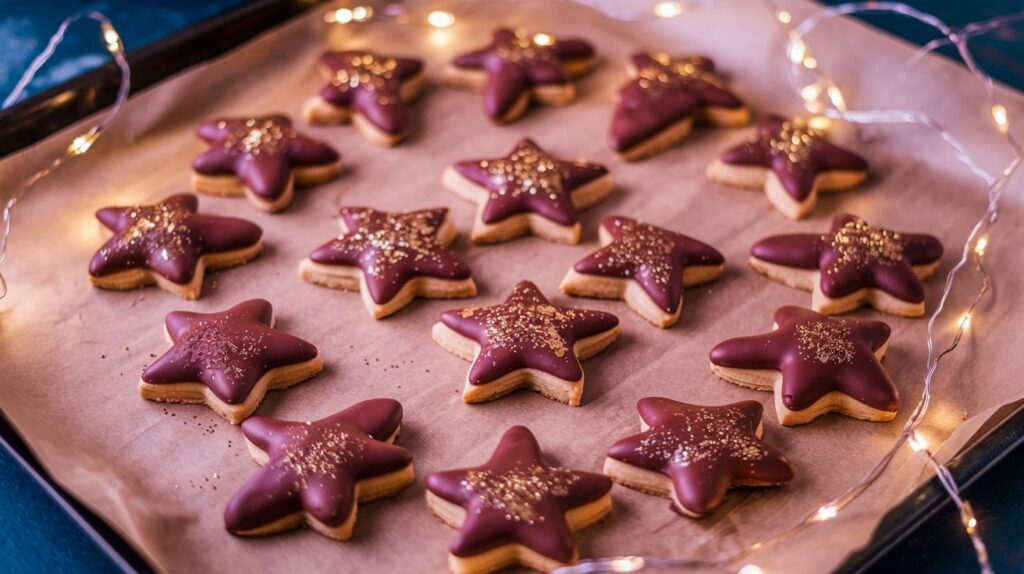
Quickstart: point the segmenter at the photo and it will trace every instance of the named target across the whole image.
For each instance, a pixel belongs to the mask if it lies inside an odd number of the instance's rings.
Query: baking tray
[[[132,94],[137,93],[191,66],[222,54],[321,3],[317,0],[257,0],[200,23],[128,54],[133,76]],[[109,106],[114,100],[120,77],[117,68],[111,63],[30,97],[0,112],[0,158],[28,146],[67,126]],[[118,567],[126,571],[151,572],[153,568],[110,527],[51,479],[7,420],[0,408],[0,440],[5,448],[40,485],[104,551]],[[877,528],[869,545],[850,556],[837,571],[846,574],[866,571],[937,512],[952,507],[938,479],[931,478],[890,510]],[[1000,407],[948,464],[953,476],[962,489],[967,487],[1016,449],[1024,448],[1024,404],[1024,400]]]

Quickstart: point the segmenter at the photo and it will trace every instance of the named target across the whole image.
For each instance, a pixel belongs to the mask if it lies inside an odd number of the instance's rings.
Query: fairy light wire
[[[13,189],[0,212],[0,267],[6,259],[14,208],[23,197],[42,179],[58,168],[67,160],[85,154],[100,137],[110,124],[119,117],[127,101],[131,84],[131,72],[120,35],[110,20],[102,12],[90,10],[66,18],[51,37],[43,51],[38,54],[4,101],[2,108],[8,108],[19,100],[28,86],[42,67],[53,55],[64,39],[67,31],[73,23],[83,20],[92,20],[99,23],[105,47],[110,54],[120,70],[120,82],[115,100],[108,112],[96,123],[72,139],[65,151]],[[0,271],[0,299],[4,298],[8,291],[6,280]]]

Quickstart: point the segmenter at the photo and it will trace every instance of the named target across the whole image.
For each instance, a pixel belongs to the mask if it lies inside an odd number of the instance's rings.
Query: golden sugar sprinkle
[[[852,363],[855,355],[855,350],[850,327],[843,321],[811,321],[801,323],[796,326],[798,352],[802,358],[825,364],[833,364],[840,365]]]
[[[335,240],[334,248],[341,250],[353,249],[358,250],[372,249],[375,255],[374,264],[367,267],[364,271],[370,276],[381,277],[388,268],[404,261],[420,262],[430,260],[440,263],[439,251],[444,247],[436,240],[439,228],[434,221],[436,215],[432,212],[417,212],[406,214],[384,214],[383,221],[370,225],[359,223],[354,231],[340,236]],[[370,219],[370,212],[357,212],[356,217],[360,220]]]
[[[770,152],[774,156],[786,156],[789,165],[803,165],[809,160],[811,151],[816,143],[824,137],[820,132],[810,127],[804,119],[796,118],[784,122],[776,133],[766,140],[751,140],[755,142],[768,147]]]
[[[265,154],[274,154],[283,152],[287,141],[296,137],[296,131],[289,126],[275,119],[257,119],[251,118],[243,122],[231,123],[224,121],[218,122],[217,127],[221,129],[229,129],[223,144],[225,149],[243,154],[250,158]]]
[[[185,221],[192,214],[186,207],[174,202],[134,207],[129,214],[131,222],[127,228],[121,232],[117,241],[112,244],[111,248],[120,249],[142,247],[159,252],[158,256],[166,261],[176,258],[185,253],[186,248],[194,244]],[[109,248],[105,247],[100,251],[105,260],[109,256]]]
[[[394,96],[384,93],[398,88],[400,82],[396,75],[398,62],[395,58],[387,57],[380,57],[370,53],[358,53],[348,57],[343,68],[336,70],[331,80],[331,84],[343,91],[358,88],[377,93],[378,102],[383,105],[398,103]]]
[[[871,264],[894,265],[903,261],[903,243],[901,235],[897,232],[872,227],[863,220],[857,219],[846,223],[836,232],[821,237],[841,256],[828,268],[827,273],[835,273],[851,266],[857,268]]]
[[[342,425],[336,423],[330,427],[313,430],[304,427],[301,433],[292,437],[285,446],[281,460],[296,476],[296,487],[301,489],[306,487],[310,479],[318,477],[337,479],[340,471],[354,460],[361,457],[365,447],[362,441],[354,440]]]
[[[568,496],[571,486],[580,480],[579,475],[565,469],[557,467],[547,468],[536,463],[526,467],[512,469],[502,473],[497,473],[490,470],[470,470],[459,484],[465,489],[477,495],[482,507],[476,509],[479,514],[483,508],[493,509],[504,513],[504,519],[531,525],[545,522],[545,517],[537,512],[537,504],[550,496],[562,498]]]
[[[238,330],[231,330],[226,319],[200,320],[191,327],[183,339],[176,343],[176,348],[182,350],[182,356],[188,365],[193,365],[201,370],[217,370],[222,372],[234,385],[246,376],[245,370],[241,367],[241,363],[258,357],[266,348],[263,342],[263,334],[246,329]]]
[[[480,161],[479,165],[487,171],[493,184],[492,199],[506,196],[515,198],[523,195],[546,196],[554,202],[565,196],[562,181],[569,176],[569,163],[559,160],[544,152],[534,145],[521,145],[507,158]],[[585,162],[579,160],[575,165],[584,166]]]
[[[622,231],[620,235],[611,243],[602,248],[603,257],[597,269],[616,268],[626,268],[626,276],[632,276],[632,266],[643,266],[656,285],[664,287],[668,285],[672,277],[673,269],[669,257],[678,244],[670,234],[651,225],[628,220],[616,219],[613,224]]]
[[[681,420],[653,428],[640,442],[634,452],[656,460],[669,461],[673,464],[684,467],[701,462],[712,464],[723,457],[751,463],[761,460],[768,456],[768,452],[755,435],[736,424],[744,415],[738,408],[730,407],[722,411],[702,408],[674,413]]]
[[[641,88],[652,93],[658,93],[666,89],[677,87],[689,87],[693,89],[699,89],[707,85],[720,87],[724,85],[720,77],[704,67],[700,65],[702,59],[694,57],[673,59],[664,54],[656,54],[652,56],[656,62],[642,67],[638,71],[638,83]]]

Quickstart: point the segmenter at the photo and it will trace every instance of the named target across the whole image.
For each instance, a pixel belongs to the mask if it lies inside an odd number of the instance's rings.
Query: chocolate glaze
[[[576,545],[564,512],[600,499],[610,491],[612,484],[609,478],[599,474],[545,466],[537,439],[525,426],[514,426],[507,430],[487,463],[477,467],[439,472],[427,476],[426,487],[431,493],[466,510],[466,518],[450,548],[450,553],[459,557],[473,556],[504,545],[519,544],[560,563],[569,563],[576,553]]]
[[[608,216],[600,224],[614,240],[574,264],[574,270],[581,274],[631,279],[640,285],[655,304],[667,313],[674,313],[679,309],[683,287],[682,278],[684,267],[692,265],[711,266],[724,265],[724,257],[713,247],[684,235],[622,216]]]
[[[217,119],[201,125],[197,130],[198,137],[211,146],[193,160],[193,171],[203,175],[217,176],[226,175],[236,177],[257,195],[268,200],[275,200],[283,195],[290,180],[294,168],[322,166],[330,165],[338,161],[340,156],[333,148],[326,144],[298,133],[287,116],[276,114],[258,117],[230,118]]]
[[[864,288],[877,288],[903,301],[918,303],[925,300],[924,288],[911,266],[931,264],[939,260],[944,250],[938,239],[930,235],[906,233],[871,227],[862,219],[852,214],[841,214],[834,217],[830,231],[825,234],[788,234],[769,237],[756,243],[750,253],[758,259],[785,266],[811,270],[818,269],[821,273],[821,291],[832,299],[845,296]]]
[[[889,340],[891,329],[885,322],[871,320],[829,317],[801,307],[787,306],[778,309],[773,317],[778,328],[766,334],[729,339],[715,346],[710,353],[710,361],[718,366],[745,369],[773,369],[782,373],[782,400],[787,409],[794,411],[805,409],[831,391],[839,391],[875,409],[895,412],[899,406],[898,391],[874,353]]]
[[[715,73],[714,63],[706,57],[683,57],[671,58],[665,55],[640,52],[631,57],[634,78],[619,90],[609,136],[609,146],[615,151],[624,151],[653,137],[672,125],[694,115],[702,108],[715,107],[734,109],[743,107],[743,102],[733,93],[726,88],[724,82]]]
[[[179,285],[188,284],[193,280],[201,255],[236,250],[252,246],[260,241],[263,231],[255,224],[241,219],[198,214],[198,198],[192,194],[177,194],[151,205],[102,208],[95,214],[102,224],[113,232],[113,236],[103,245],[90,262],[89,271],[92,276],[100,277],[132,269],[148,269]]]
[[[382,131],[392,135],[402,133],[407,128],[406,111],[401,95],[402,84],[423,72],[422,60],[415,59],[388,57],[360,50],[326,52],[321,57],[321,63],[333,73],[333,78],[320,92],[321,98],[337,107],[351,108],[361,114]]]
[[[501,118],[510,110],[522,94],[535,85],[569,84],[570,80],[563,67],[567,61],[592,59],[595,51],[590,43],[576,39],[558,39],[549,45],[538,45],[530,35],[520,30],[498,29],[493,32],[492,42],[484,48],[456,57],[453,62],[456,67],[486,71],[489,79],[483,93],[485,111],[491,118]]]
[[[869,169],[866,160],[855,153],[830,143],[823,133],[811,128],[800,118],[789,120],[771,114],[759,123],[755,134],[750,140],[724,152],[719,159],[727,164],[760,166],[769,168],[777,175],[785,190],[797,201],[802,201],[810,195],[817,174],[832,170],[850,170],[863,171]]]
[[[407,282],[417,277],[430,277],[453,280],[467,279],[472,275],[469,267],[437,241],[440,230],[447,217],[448,210],[444,208],[423,210],[404,213],[392,213],[361,207],[347,207],[340,210],[340,215],[348,231],[314,250],[309,256],[312,261],[327,265],[358,266],[363,272],[367,288],[373,301],[381,305],[393,299]]]
[[[746,401],[720,406],[697,406],[659,397],[647,397],[636,403],[641,418],[650,429],[619,440],[608,450],[607,457],[644,469],[663,474],[670,478],[675,496],[687,512],[700,516],[707,514],[723,502],[729,488],[738,482],[753,480],[773,484],[786,483],[793,478],[794,472],[788,460],[778,451],[760,440],[756,433],[761,421],[763,409],[759,402]]]
[[[253,299],[240,303],[225,311],[214,313],[202,313],[179,311],[169,313],[165,320],[165,328],[174,345],[143,372],[142,380],[151,385],[198,382],[205,384],[221,400],[229,404],[240,404],[248,398],[259,379],[272,369],[309,361],[317,357],[318,349],[304,340],[272,328],[273,312],[271,304],[263,299]]]
[[[454,331],[479,343],[480,351],[470,370],[468,378],[472,384],[485,384],[519,369],[536,369],[569,381],[582,380],[583,372],[574,349],[576,341],[609,331],[619,324],[616,316],[604,312],[555,306],[550,303],[532,282],[524,281],[518,283],[504,303],[490,307],[473,307],[448,311],[441,315],[441,322]]]
[[[393,399],[370,399],[356,404],[340,412],[318,421],[294,422],[255,416],[243,422],[241,428],[247,439],[269,455],[269,461],[248,480],[230,500],[224,514],[225,525],[228,531],[235,533],[253,530],[303,510],[329,527],[339,527],[355,512],[357,501],[356,486],[358,482],[401,470],[412,463],[412,455],[404,448],[385,442],[399,429],[402,419],[402,405]]]
[[[489,224],[496,223],[520,213],[534,213],[562,225],[571,225],[577,222],[577,213],[572,201],[572,191],[605,175],[609,172],[603,165],[589,163],[583,160],[567,161],[556,158],[546,152],[532,140],[525,138],[518,142],[512,152],[501,158],[459,161],[453,167],[464,177],[487,190],[490,196],[481,211],[482,220]]]

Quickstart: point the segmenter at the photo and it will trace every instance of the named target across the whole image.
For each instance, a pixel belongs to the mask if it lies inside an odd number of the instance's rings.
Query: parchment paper
[[[333,38],[346,44],[426,57],[432,76],[451,54],[481,45],[498,23],[594,39],[602,64],[579,84],[579,100],[569,107],[536,109],[511,127],[492,127],[480,110],[479,96],[434,85],[413,110],[416,126],[407,144],[389,151],[365,143],[351,127],[303,129],[338,146],[347,172],[340,180],[298,193],[295,204],[282,215],[262,215],[244,200],[201,196],[201,210],[250,218],[265,228],[266,253],[249,265],[208,277],[201,301],[187,302],[154,288],[125,293],[96,290],[87,283],[87,262],[104,239],[92,212],[103,206],[149,202],[188,188],[194,125],[211,116],[283,111],[298,117],[301,103],[321,86],[313,64],[326,41],[320,12],[289,23],[218,60],[195,68],[133,98],[122,121],[87,155],[43,182],[18,208],[6,272],[12,291],[0,304],[0,406],[56,480],[115,527],[159,569],[171,571],[443,572],[452,530],[432,517],[423,500],[422,477],[433,471],[482,463],[506,427],[527,423],[555,462],[572,468],[600,470],[607,446],[638,428],[635,401],[655,394],[704,405],[754,399],[766,404],[766,439],[788,454],[798,473],[784,488],[733,491],[724,507],[702,521],[684,519],[669,511],[667,500],[616,486],[612,515],[579,535],[582,557],[622,554],[710,557],[744,546],[797,521],[867,472],[896,435],[923,383],[925,319],[898,319],[862,309],[854,315],[884,318],[895,330],[885,362],[907,404],[896,421],[881,425],[830,415],[798,428],[779,427],[769,395],[719,381],[708,371],[707,352],[720,339],[768,330],[775,307],[809,303],[810,295],[770,281],[744,268],[750,244],[771,233],[826,230],[833,213],[848,209],[879,225],[936,234],[949,248],[936,278],[926,282],[930,314],[969,225],[984,209],[984,188],[932,133],[918,127],[865,128],[856,146],[872,163],[872,180],[860,190],[824,197],[810,219],[792,224],[771,208],[762,194],[719,187],[704,179],[703,168],[722,149],[747,137],[748,131],[698,129],[681,147],[634,165],[615,160],[604,142],[626,55],[639,48],[709,54],[732,78],[732,85],[756,112],[799,113],[799,102],[786,82],[782,34],[758,3],[727,2],[671,21],[622,23],[568,2],[477,3],[447,32],[389,22],[352,25]],[[336,233],[335,210],[342,204],[395,210],[448,205],[463,233],[470,228],[474,210],[440,186],[441,170],[453,160],[504,153],[522,136],[530,136],[554,153],[608,164],[618,185],[608,199],[585,213],[582,245],[565,247],[531,237],[494,246],[471,247],[463,237],[454,249],[471,263],[481,292],[474,304],[497,302],[519,279],[533,279],[554,302],[612,311],[622,319],[623,335],[611,348],[584,364],[587,383],[582,407],[570,408],[526,391],[475,407],[463,404],[459,394],[469,365],[430,341],[430,327],[442,311],[468,302],[419,301],[386,321],[371,321],[357,295],[304,284],[295,276],[299,259]],[[255,470],[239,431],[202,406],[165,405],[141,400],[135,387],[142,368],[166,349],[161,320],[171,310],[216,311],[253,296],[272,301],[281,327],[320,346],[326,372],[285,392],[270,392],[257,414],[295,420],[317,419],[366,398],[394,397],[407,412],[400,442],[414,453],[418,482],[394,498],[361,505],[353,539],[341,544],[307,530],[259,539],[239,539],[224,532],[221,513],[229,497]],[[681,322],[668,331],[654,328],[618,302],[567,298],[556,287],[571,263],[595,247],[599,218],[616,213],[638,217],[708,241],[727,256],[727,273],[712,285],[686,291]],[[929,57],[895,90],[894,81],[913,48],[855,22],[828,23],[809,40],[819,61],[839,82],[850,105],[922,108],[952,129],[990,170],[1002,167],[1010,156],[993,132],[980,91],[961,68]],[[942,369],[925,436],[935,445],[966,418],[1021,395],[1021,222],[1019,189],[1013,185],[987,256],[997,286],[975,318],[962,347]],[[770,572],[824,572],[866,542],[883,513],[928,476],[908,448],[881,482],[839,518],[752,560]],[[24,178],[67,145],[71,130],[0,162],[5,188]],[[978,281],[967,274],[953,303],[963,303]],[[1021,95],[1005,91],[1011,118],[1021,111]],[[812,5],[793,1],[787,5],[799,17]],[[938,328],[948,336],[956,319],[950,315]]]

